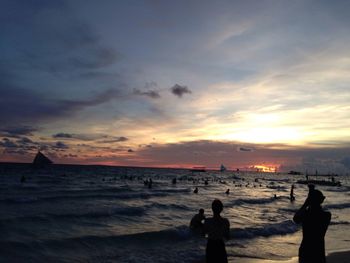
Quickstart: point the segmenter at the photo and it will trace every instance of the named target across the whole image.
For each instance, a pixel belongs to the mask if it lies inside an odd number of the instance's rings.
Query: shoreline
[[[346,250],[342,251],[337,251],[331,252],[328,254],[327,255],[327,263],[347,263],[349,262],[350,254],[350,250]]]
[[[235,257],[232,261],[228,261],[231,263],[235,262],[236,263],[298,263],[298,257],[294,257],[290,259],[284,260],[275,260],[261,259],[243,258]],[[329,252],[326,256],[327,263],[347,263],[349,262],[350,254],[350,250],[341,250],[343,251],[339,251]]]

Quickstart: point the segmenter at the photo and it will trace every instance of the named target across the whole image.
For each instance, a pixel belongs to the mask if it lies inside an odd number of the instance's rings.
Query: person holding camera
[[[324,211],[321,205],[325,198],[321,191],[315,189],[314,185],[309,185],[309,194],[301,208],[295,213],[293,220],[296,223],[302,225],[303,236],[301,244],[299,250],[299,263],[326,263],[325,250],[325,243],[324,238],[331,219],[331,213],[327,211]]]

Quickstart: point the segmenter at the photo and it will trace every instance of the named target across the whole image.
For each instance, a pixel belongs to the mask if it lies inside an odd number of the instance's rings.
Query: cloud
[[[192,92],[193,91],[189,90],[187,86],[183,86],[176,84],[171,88],[171,91],[172,93],[180,98],[185,94],[188,93],[186,94],[191,94]]]
[[[34,2],[27,3],[18,1],[13,3],[3,5],[4,23],[7,30],[3,30],[1,35],[11,43],[15,43],[13,46],[17,64],[32,70],[39,70],[54,73],[69,73],[72,71],[81,71],[105,68],[117,62],[121,57],[119,53],[113,49],[102,44],[100,37],[92,27],[80,19],[72,8],[63,1],[58,1],[58,4],[48,4],[43,1]],[[7,32],[14,31],[17,41],[13,42],[12,39],[13,35]],[[22,21],[18,24],[16,21]]]
[[[53,147],[53,148],[60,149],[67,149],[70,147],[64,143],[60,141],[56,142]]]
[[[61,132],[56,134],[52,135],[52,138],[68,140],[73,140],[90,141],[94,141],[97,143],[111,143],[124,142],[130,140],[126,137],[122,136],[117,137],[104,134],[81,134],[67,133]]]
[[[15,85],[6,84],[2,86],[2,93],[0,99],[0,110],[2,113],[0,116],[0,122],[7,126],[20,122],[25,123],[36,123],[45,120],[53,120],[65,117],[70,117],[77,112],[89,107],[95,106],[120,98],[120,91],[116,89],[109,89],[100,93],[89,99],[82,100],[78,99],[67,100],[47,98],[48,97],[35,91],[32,91],[14,86]],[[12,132],[27,132],[36,131],[32,128],[24,129],[18,128],[18,130],[12,129]],[[7,132],[11,132],[8,128]],[[1,79],[0,81],[0,87],[1,85]]]
[[[73,134],[65,133],[58,133],[51,136],[54,138],[73,138],[74,135]]]
[[[79,18],[74,9],[64,1],[58,1],[54,4],[49,4],[44,1],[9,1],[4,3],[0,12],[1,19],[4,26],[0,33],[0,38],[4,39],[3,46],[7,48],[0,60],[0,109],[2,113],[0,117],[0,124],[7,125],[19,123],[34,123],[53,120],[64,117],[68,117],[78,111],[91,106],[95,106],[117,98],[122,86],[119,74],[114,72],[110,67],[119,61],[122,57],[120,53],[103,43],[97,31]],[[104,90],[90,99],[79,99],[82,95],[77,87],[84,87],[85,89]],[[64,95],[71,91],[78,99],[69,99]],[[59,96],[60,92],[63,96],[62,100]],[[64,81],[69,79],[69,85]],[[112,89],[110,83],[114,83]]]
[[[17,139],[17,143],[22,144],[26,144],[24,145],[30,144],[34,144],[34,142],[30,139],[26,137],[24,137],[20,138],[18,141]]]
[[[149,97],[153,99],[157,99],[161,97],[158,91],[153,90],[143,91],[140,90],[135,88],[133,91],[134,94],[137,95],[145,96]]]
[[[9,126],[11,127],[0,128],[0,136],[15,137],[17,137],[23,135],[33,135],[33,131],[34,132],[38,131],[38,129],[30,126]]]
[[[93,49],[94,56],[87,56],[73,57],[69,58],[67,62],[68,62],[73,66],[76,68],[85,69],[98,69],[109,66],[113,64],[118,61],[121,56],[120,54],[113,50],[109,48],[103,48],[100,47]]]
[[[130,140],[126,137],[123,136],[119,137],[115,137],[114,139],[99,141],[99,143],[113,143],[120,142],[124,142]]]
[[[251,152],[254,150],[252,148],[240,147],[239,146],[237,150],[243,152]]]
[[[7,138],[3,138],[1,142],[0,140],[0,147],[9,148],[17,148],[18,146],[17,144]]]

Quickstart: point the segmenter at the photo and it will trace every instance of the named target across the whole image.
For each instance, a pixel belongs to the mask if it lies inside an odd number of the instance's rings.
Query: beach
[[[327,256],[327,263],[348,263],[349,261],[350,255],[350,251],[342,251],[340,252],[333,252],[328,255]],[[252,259],[238,259],[230,261],[230,262],[245,263],[298,263],[298,259],[299,258],[295,257],[289,260],[282,260],[284,261],[278,260],[280,261],[272,260]]]
[[[197,213],[199,208],[204,208],[206,217],[211,217],[211,202],[215,199],[220,199],[225,206],[222,215],[230,221],[230,229],[231,239],[226,242],[226,248],[230,262],[252,263],[296,262],[302,234],[300,227],[292,221],[293,215],[303,202],[307,194],[307,186],[295,184],[296,201],[292,204],[289,199],[290,186],[300,177],[284,174],[252,173],[241,173],[210,171],[203,173],[192,173],[184,169],[125,168],[97,166],[76,166],[54,165],[49,168],[36,170],[27,165],[6,167],[0,166],[0,175],[2,183],[0,187],[0,233],[1,237],[0,256],[5,262],[85,262],[137,262],[152,263],[204,262],[206,240],[192,234],[188,226],[193,215]],[[347,178],[340,178],[344,185],[340,187],[320,187],[327,198],[323,207],[332,212],[332,220],[326,235],[326,253],[329,253],[329,262],[338,262],[347,255],[343,253],[330,253],[334,251],[346,251],[350,245],[350,219],[349,186]],[[144,183],[150,178],[153,182],[152,187]],[[229,187],[231,194],[224,194]],[[198,194],[192,193],[197,186]],[[27,179],[21,183],[22,175]],[[175,177],[178,183],[172,183]]]

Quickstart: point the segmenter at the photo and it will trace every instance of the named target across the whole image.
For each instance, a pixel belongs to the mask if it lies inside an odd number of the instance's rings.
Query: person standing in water
[[[204,221],[205,220],[204,209],[200,208],[198,214],[194,215],[190,222],[190,229],[195,233],[202,235],[203,233],[203,227],[204,225],[202,221]]]
[[[228,219],[221,217],[220,214],[223,209],[223,203],[217,199],[212,202],[213,217],[205,219],[204,226],[204,233],[208,235],[208,238],[206,250],[206,263],[227,263],[227,255],[224,240],[230,238],[230,224]]]
[[[290,194],[290,201],[293,202],[295,201],[294,190],[295,187],[294,184],[292,184]]]
[[[331,213],[323,210],[321,206],[325,198],[321,191],[314,189],[314,185],[309,185],[309,194],[301,208],[298,210],[294,216],[293,221],[298,224],[302,224],[303,238],[299,250],[299,263],[326,263],[325,250],[325,243],[324,238],[331,219]]]

